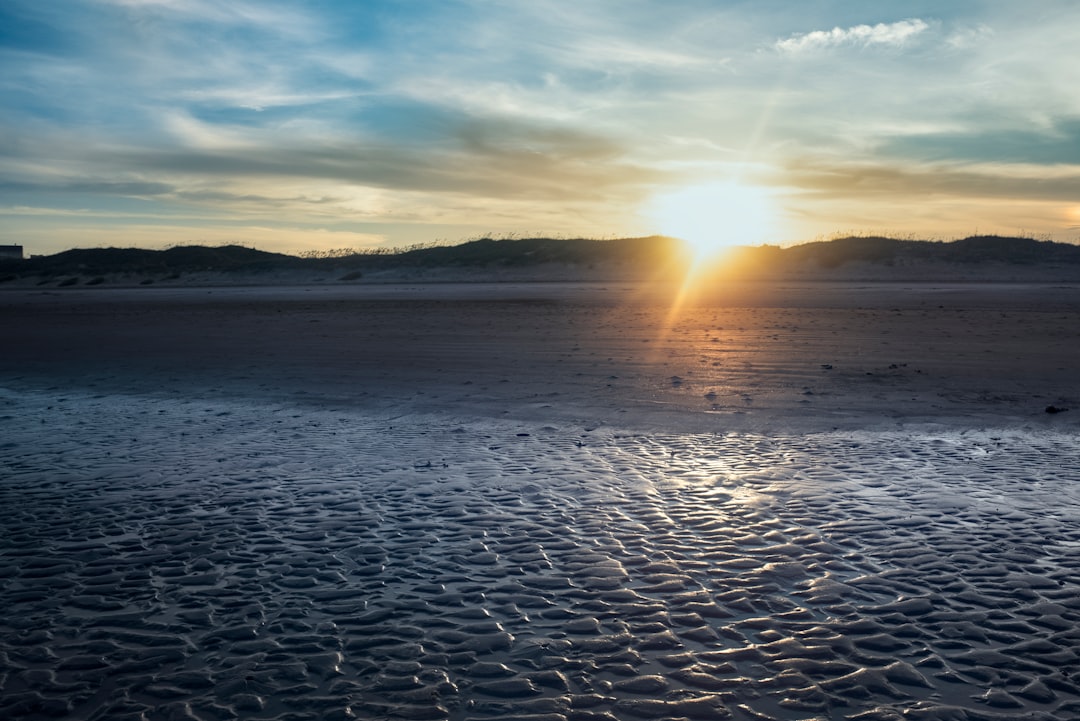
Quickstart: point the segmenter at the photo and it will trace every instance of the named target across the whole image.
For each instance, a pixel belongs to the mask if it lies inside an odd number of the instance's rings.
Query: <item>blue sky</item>
[[[1071,241],[1080,240],[1080,5],[1072,0],[911,2],[744,2],[597,0],[339,2],[334,0],[6,0],[0,7],[0,240],[43,254],[75,247],[241,242],[267,249],[289,251],[456,240],[487,233],[605,237],[673,232],[654,211],[657,199],[687,188],[749,187],[768,199],[772,221],[765,241],[786,243],[834,233],[867,232],[945,238],[981,233],[1024,233]],[[721,201],[694,214],[722,232],[734,206]]]

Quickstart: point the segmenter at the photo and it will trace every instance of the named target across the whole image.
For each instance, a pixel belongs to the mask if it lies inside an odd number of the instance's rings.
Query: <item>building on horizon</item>
[[[24,259],[24,250],[22,245],[0,245],[0,259]]]

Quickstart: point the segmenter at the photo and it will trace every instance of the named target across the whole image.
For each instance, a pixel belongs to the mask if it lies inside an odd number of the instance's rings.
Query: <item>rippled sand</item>
[[[0,390],[0,717],[122,719],[513,719],[592,721],[611,719],[1076,719],[1080,709],[1080,446],[1071,433],[937,430],[792,434],[632,434],[609,427],[428,415],[316,410],[280,403],[206,401]]]

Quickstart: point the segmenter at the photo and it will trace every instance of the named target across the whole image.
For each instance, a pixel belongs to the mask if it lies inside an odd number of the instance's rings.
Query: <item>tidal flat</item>
[[[0,716],[13,719],[664,719],[1072,719],[1080,712],[1080,446],[1072,410],[1048,415],[1043,404],[1072,405],[1076,382],[1055,364],[1073,341],[1067,334],[1030,347],[1022,333],[1070,322],[1073,301],[1015,294],[1007,310],[950,292],[950,309],[916,295],[884,302],[866,293],[846,311],[822,294],[797,296],[817,307],[819,325],[764,323],[805,311],[792,301],[704,307],[662,329],[660,308],[590,296],[415,302],[339,299],[246,289],[224,302],[203,290],[155,305],[101,295],[80,306],[48,296],[7,304],[1,319],[23,345],[5,358],[0,403]],[[387,363],[341,351],[364,347],[371,326],[392,341],[416,336]],[[903,340],[918,313],[958,321]],[[662,353],[637,351],[649,328]],[[883,379],[862,368],[900,360]],[[439,307],[473,314],[451,326]],[[1001,353],[982,353],[979,344],[997,335]],[[28,316],[54,325],[18,326]],[[1051,398],[1030,390],[1055,384]]]

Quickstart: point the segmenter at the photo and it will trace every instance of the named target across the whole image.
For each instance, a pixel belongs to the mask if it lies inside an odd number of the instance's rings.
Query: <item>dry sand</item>
[[[807,283],[734,285],[688,303],[677,317],[670,319],[671,289],[634,285],[507,283],[256,288],[0,291],[0,335],[5,341],[0,376],[21,387],[68,387],[190,397],[251,397],[345,407],[478,412],[528,419],[553,418],[631,427],[715,431],[886,427],[960,419],[977,425],[1021,422],[1075,426],[1080,420],[1080,287],[1019,284],[932,285]],[[1048,406],[1077,406],[1077,412],[1048,419],[1042,411]]]
[[[0,718],[344,718],[609,720],[614,719],[1076,719],[1080,714],[1080,382],[1073,371],[1080,347],[1080,290],[1067,286],[746,285],[717,292],[670,320],[668,293],[633,285],[442,285],[415,286],[6,292],[0,298],[0,529]]]

